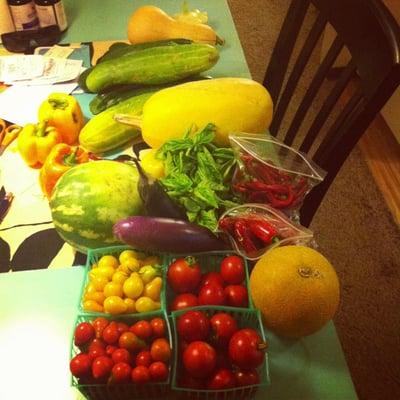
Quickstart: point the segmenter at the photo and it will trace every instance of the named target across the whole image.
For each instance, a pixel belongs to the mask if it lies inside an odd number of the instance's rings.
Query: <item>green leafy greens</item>
[[[165,177],[160,180],[168,195],[185,208],[189,221],[206,227],[212,231],[216,229],[219,216],[227,209],[238,204],[231,190],[230,185],[236,162],[232,148],[218,148],[212,142],[215,135],[215,128],[214,124],[208,124],[202,130],[193,133],[189,130],[183,138],[169,140],[157,151],[157,157],[165,161]]]

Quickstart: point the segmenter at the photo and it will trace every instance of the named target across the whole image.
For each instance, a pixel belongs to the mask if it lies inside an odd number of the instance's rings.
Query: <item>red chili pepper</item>
[[[254,221],[249,224],[251,232],[266,244],[271,244],[272,240],[276,237],[277,233],[277,231],[273,225],[272,225],[268,222],[264,220],[262,221]]]
[[[274,191],[267,191],[265,192],[272,207],[279,209],[288,208],[292,205],[294,198],[293,193],[290,187],[285,187],[285,194],[284,191],[275,191],[275,193],[272,192]],[[287,196],[285,197],[287,198],[282,198],[281,195]]]
[[[239,245],[248,255],[257,251],[257,247],[251,239],[250,234],[251,236],[251,232],[249,227],[246,223],[245,221],[238,219],[240,220],[236,220],[234,227],[234,234],[235,238]]]
[[[224,217],[219,221],[218,225],[221,230],[231,233],[233,233],[234,229],[234,224],[235,226],[236,219],[232,217]]]

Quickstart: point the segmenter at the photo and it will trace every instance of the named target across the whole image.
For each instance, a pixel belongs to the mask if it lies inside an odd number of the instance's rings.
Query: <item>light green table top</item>
[[[83,267],[64,268],[0,274],[0,374],[1,378],[0,399],[61,400],[75,400],[81,398],[78,392],[70,387],[69,360],[69,350],[83,276]],[[334,326],[331,322],[317,334],[295,342],[284,341],[269,333],[270,347],[269,354],[271,385],[257,394],[258,399],[317,400],[349,400],[357,398]],[[63,40],[64,43],[113,40],[126,40],[126,27],[128,18],[134,9],[150,2],[137,0],[64,0],[70,26]],[[209,11],[210,23],[227,42],[221,50],[221,59],[210,73],[214,76],[250,76],[240,43],[226,0],[191,0],[189,5]],[[162,1],[152,0],[151,4],[162,6],[165,11],[172,13],[178,12],[181,1],[169,0]]]
[[[84,271],[81,266],[61,269],[52,269],[0,274],[0,374],[1,378],[0,399],[15,400],[25,399],[36,400],[76,400],[82,398],[76,390],[70,387],[69,358],[70,343],[77,312],[79,297]],[[353,386],[333,324],[331,323],[316,334],[298,341],[286,342],[267,332],[270,345],[269,356],[271,380],[271,385],[257,394],[257,399],[317,400],[349,400],[357,398]]]

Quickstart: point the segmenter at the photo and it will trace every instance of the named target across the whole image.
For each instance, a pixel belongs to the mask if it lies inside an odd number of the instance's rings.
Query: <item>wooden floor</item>
[[[400,145],[389,128],[381,115],[378,115],[360,140],[358,144],[373,176],[382,193],[395,221],[400,225]]]

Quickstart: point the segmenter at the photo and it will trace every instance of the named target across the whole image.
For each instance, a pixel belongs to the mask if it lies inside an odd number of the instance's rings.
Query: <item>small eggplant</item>
[[[139,174],[138,192],[144,204],[146,212],[149,216],[171,218],[183,220],[187,220],[186,214],[183,208],[176,204],[174,200],[170,198],[160,183],[146,174],[137,158],[131,157],[131,160],[136,164]]]
[[[208,229],[199,225],[185,221],[169,218],[158,218],[142,216],[133,216],[121,220],[114,224],[113,229],[114,236],[120,241],[129,245],[139,250],[174,253],[197,252],[223,250],[227,249],[226,243],[221,240]]]

